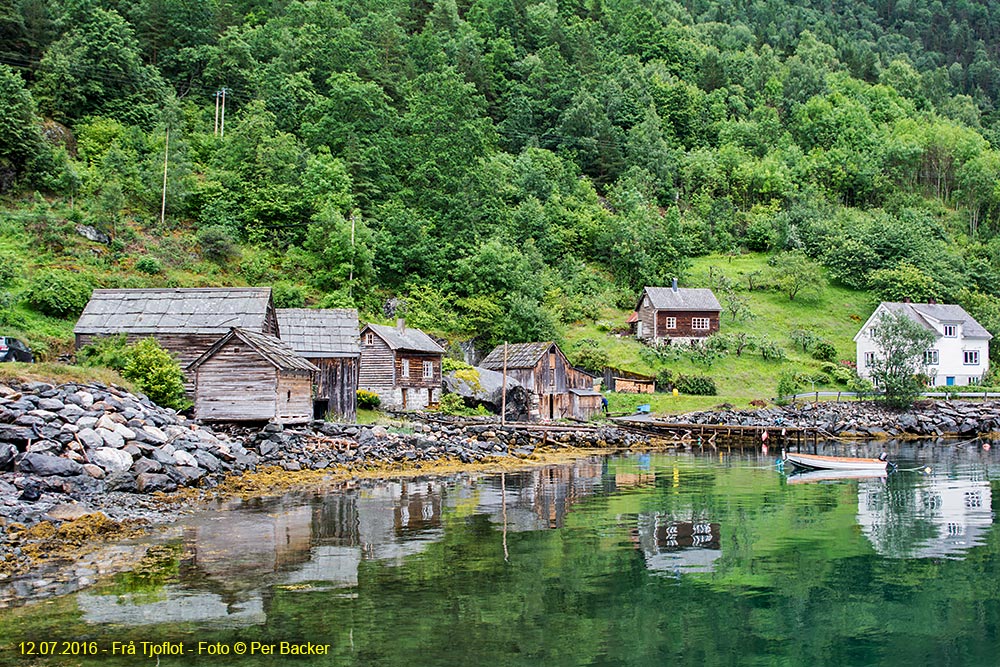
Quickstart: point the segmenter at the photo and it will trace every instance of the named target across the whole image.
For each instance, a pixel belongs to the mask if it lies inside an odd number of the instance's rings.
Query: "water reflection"
[[[642,551],[647,569],[652,571],[679,576],[683,573],[712,572],[715,561],[722,555],[721,549],[720,524],[707,522],[676,521],[658,513],[639,515],[638,527],[634,532],[637,547]]]

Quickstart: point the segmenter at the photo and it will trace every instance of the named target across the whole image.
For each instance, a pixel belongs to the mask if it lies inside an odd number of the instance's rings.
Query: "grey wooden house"
[[[275,337],[245,329],[234,328],[220,338],[186,368],[194,378],[194,413],[196,418],[205,421],[230,421],[249,422],[270,421],[283,424],[294,424],[308,422],[313,418],[312,379],[319,369],[292,349],[288,344]]]
[[[601,411],[601,394],[593,389],[594,376],[572,366],[555,341],[509,344],[506,353],[506,368],[508,376],[515,379],[530,392],[529,418],[554,419],[566,418],[587,419]],[[504,345],[499,345],[479,363],[481,367],[502,372],[504,368]]]
[[[398,320],[396,327],[368,323],[360,332],[361,362],[359,377],[359,387],[379,394],[382,407],[390,409],[419,410],[439,401],[442,387],[441,366],[444,349],[420,329],[406,328],[404,320]]]
[[[125,334],[129,343],[152,336],[179,361],[183,369],[235,327],[279,337],[278,323],[269,287],[248,288],[127,289],[96,289],[74,328],[76,349],[93,342],[98,337]],[[194,388],[189,376],[187,386],[189,393]]]
[[[314,398],[317,416],[328,415],[335,418],[350,421],[356,420],[358,377],[360,363],[359,326],[357,310],[352,309],[278,309],[277,314],[282,340],[291,346],[298,354],[307,359],[318,368]]]

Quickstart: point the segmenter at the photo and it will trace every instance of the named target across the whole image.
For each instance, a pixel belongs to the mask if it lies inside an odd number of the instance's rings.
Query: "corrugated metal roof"
[[[249,346],[267,361],[280,370],[301,370],[315,372],[319,370],[316,366],[303,357],[296,353],[292,347],[282,340],[269,335],[245,329],[234,328],[215,343],[196,360],[189,364],[187,368],[192,371],[210,358],[223,346],[233,338],[237,338]]]
[[[298,354],[308,358],[352,357],[360,355],[358,314],[356,309],[280,309],[276,311],[282,340],[289,344]]]
[[[937,329],[929,323],[925,317],[947,323],[961,323],[963,337],[992,339],[992,335],[959,305],[955,304],[936,304],[893,302],[882,302],[882,306],[891,312],[898,314],[903,314],[917,322],[926,328],[937,333]]]
[[[552,341],[508,344],[507,357],[507,369],[519,369],[534,368],[538,362],[554,343]],[[493,370],[502,370],[504,366],[504,345],[498,345],[489,355],[480,362],[480,366]]]
[[[271,296],[271,289],[267,287],[249,288],[126,289],[96,289],[74,328],[74,333],[100,335],[122,333],[145,334],[187,333],[225,334],[233,327],[263,331]]]
[[[675,290],[671,287],[652,287],[646,286],[644,290],[644,295],[648,296],[653,308],[659,310],[691,310],[722,311],[721,306],[711,289],[704,288],[679,288]]]
[[[401,332],[396,327],[369,323],[362,330],[362,334],[366,329],[370,329],[378,335],[394,350],[406,350],[431,353],[444,354],[445,350],[424,332],[418,329],[407,327]]]

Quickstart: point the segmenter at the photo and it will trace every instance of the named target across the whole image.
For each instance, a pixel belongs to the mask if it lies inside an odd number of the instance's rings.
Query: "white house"
[[[936,336],[934,343],[925,351],[924,360],[926,371],[934,386],[946,386],[979,384],[989,367],[989,342],[992,335],[960,306],[952,304],[881,302],[854,338],[857,349],[857,371],[861,377],[870,379],[872,366],[879,351],[870,335],[871,329],[877,324],[883,313],[902,314],[929,330]]]

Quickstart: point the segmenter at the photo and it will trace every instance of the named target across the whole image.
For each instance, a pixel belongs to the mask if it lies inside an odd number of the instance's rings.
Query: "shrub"
[[[136,261],[135,265],[135,269],[140,272],[150,275],[155,275],[163,272],[163,267],[160,261],[154,257],[144,256]]]
[[[446,393],[441,396],[439,407],[439,411],[443,414],[449,414],[454,415],[466,413],[466,407],[462,397],[454,393]]]
[[[442,373],[446,373],[459,370],[471,369],[474,367],[461,360],[455,359],[448,357],[443,357],[442,362]]]
[[[91,343],[79,349],[76,354],[76,364],[87,367],[106,367],[120,372],[124,370],[128,359],[127,341],[125,334],[97,338]]]
[[[127,359],[121,375],[130,380],[156,404],[170,408],[181,409],[186,405],[184,394],[184,377],[179,364],[153,337],[140,340],[127,348]]]
[[[716,395],[717,389],[714,380],[708,376],[692,375],[678,375],[675,385],[679,392],[691,395]]]
[[[787,404],[790,397],[800,392],[802,388],[801,380],[798,374],[787,372],[779,375],[777,387],[778,400],[779,404]]]
[[[836,358],[837,352],[835,347],[827,341],[822,340],[815,343],[811,355],[815,359],[827,362],[831,362]]]
[[[381,400],[378,394],[369,390],[359,389],[357,392],[357,406],[361,409],[375,409],[379,407]]]
[[[785,359],[786,355],[784,349],[774,342],[766,339],[759,342],[759,348],[762,358],[769,361],[779,361]]]
[[[597,342],[591,339],[583,339],[572,355],[573,364],[583,369],[595,372],[601,372],[608,363],[608,354],[598,346]]]
[[[305,302],[306,296],[305,289],[301,286],[285,282],[277,282],[272,287],[272,297],[275,308],[301,308],[305,306]]]
[[[222,226],[216,225],[201,229],[197,235],[203,258],[218,264],[224,264],[239,256],[239,248],[233,240],[230,231]]]
[[[658,391],[670,391],[674,385],[674,373],[669,369],[664,368],[657,372],[655,378],[655,384]]]
[[[56,317],[78,316],[87,304],[92,290],[90,284],[82,277],[72,272],[61,270],[52,270],[37,274],[27,292],[27,301],[32,308],[44,314]]]

